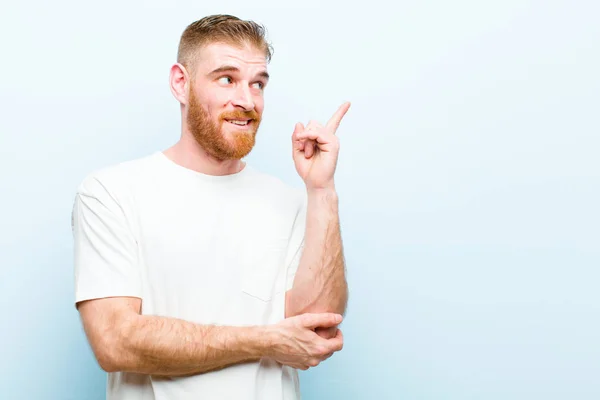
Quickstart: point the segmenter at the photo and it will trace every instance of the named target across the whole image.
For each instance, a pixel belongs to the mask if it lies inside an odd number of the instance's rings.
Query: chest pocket
[[[250,249],[247,260],[245,260],[242,275],[242,291],[250,296],[265,302],[270,301],[274,295],[284,289],[286,270],[285,262],[287,250],[288,239],[276,239]]]

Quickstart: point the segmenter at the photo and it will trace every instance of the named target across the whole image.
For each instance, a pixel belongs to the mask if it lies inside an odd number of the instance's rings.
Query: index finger
[[[341,315],[333,313],[313,313],[311,314],[304,314],[303,318],[303,322],[304,327],[311,329],[320,328],[327,328],[335,326],[341,323],[343,319]]]
[[[340,124],[342,119],[350,107],[351,103],[349,102],[345,102],[347,103],[342,104],[339,108],[327,123],[326,128],[331,130],[333,134],[334,133],[335,133]]]

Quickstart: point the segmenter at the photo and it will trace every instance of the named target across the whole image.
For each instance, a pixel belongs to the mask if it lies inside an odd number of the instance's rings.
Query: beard
[[[188,127],[197,143],[210,155],[216,159],[221,161],[237,159],[241,159],[250,153],[255,144],[255,138],[261,119],[260,115],[254,110],[248,111],[242,111],[238,110],[229,112],[222,113],[218,118],[218,122],[214,122],[211,118],[210,114],[205,110],[198,100],[193,90],[190,90],[187,118]],[[231,123],[226,120],[237,120],[251,119],[248,129],[243,131],[235,131],[236,127],[232,125],[229,133],[223,128]]]

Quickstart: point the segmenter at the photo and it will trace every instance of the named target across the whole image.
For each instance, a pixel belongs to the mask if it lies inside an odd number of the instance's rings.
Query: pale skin
[[[339,142],[336,133],[342,119],[350,107],[350,103],[344,103],[324,126],[315,121],[310,121],[305,129],[302,123],[297,123],[292,137],[294,162],[298,173],[306,184],[308,200],[305,241],[305,249],[301,258],[292,289],[286,293],[286,316],[293,316],[308,312],[333,312],[344,315],[346,309],[348,294],[338,212],[338,199],[334,182],[334,176],[339,150]],[[335,337],[338,329],[322,327],[316,330],[319,335],[326,338]]]
[[[339,145],[335,132],[350,105],[345,103],[324,127],[313,121],[305,126],[297,124],[292,136],[294,164],[306,185],[308,200],[305,249],[291,290],[286,293],[285,320],[273,325],[242,327],[201,325],[178,319],[141,314],[141,298],[117,297],[85,301],[78,304],[84,329],[99,364],[107,372],[119,371],[168,376],[194,375],[268,357],[284,365],[303,370],[316,366],[343,347],[342,332],[336,327],[342,322],[347,300],[347,289],[334,181]],[[175,64],[170,70],[170,85],[173,95],[181,104],[182,126],[181,140],[163,153],[180,165],[206,174],[223,175],[234,173],[244,168],[242,160],[221,161],[210,157],[196,142],[186,126],[186,108],[189,90],[196,90],[197,96],[212,116],[228,110],[254,110],[261,115],[264,107],[263,92],[267,82],[265,57],[262,51],[251,46],[237,47],[219,43],[207,45],[196,65],[193,88],[189,71],[182,64]],[[235,67],[220,74],[211,73],[222,66]],[[224,127],[224,134],[235,127]]]

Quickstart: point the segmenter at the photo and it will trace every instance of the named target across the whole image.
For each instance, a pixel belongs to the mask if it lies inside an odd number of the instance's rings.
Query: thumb
[[[313,330],[316,328],[328,328],[333,327],[341,323],[343,319],[341,315],[333,313],[315,313],[313,314],[304,314],[302,320],[302,324],[307,328]]]

